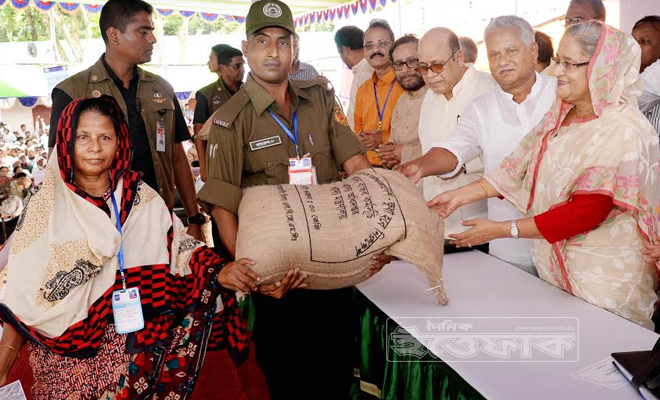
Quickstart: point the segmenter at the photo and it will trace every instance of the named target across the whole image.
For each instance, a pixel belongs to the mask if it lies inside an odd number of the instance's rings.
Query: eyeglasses
[[[590,16],[585,17],[579,16],[578,17],[570,18],[571,19],[565,18],[563,19],[565,28],[566,27],[570,27],[569,26],[586,22],[593,19],[594,20],[598,18]]]
[[[563,70],[572,69],[570,70],[576,69],[580,67],[587,66],[589,63],[589,61],[581,63],[573,63],[565,61],[560,61],[558,57],[554,57],[553,60],[556,64],[559,67]]]
[[[370,50],[376,47],[380,48],[384,48],[392,44],[393,42],[389,40],[379,40],[376,42],[370,42],[364,43],[364,49],[369,50]]]
[[[392,65],[394,69],[394,70],[399,71],[403,69],[404,65],[405,65],[410,69],[412,70],[416,69],[419,65],[419,60],[416,58],[410,58],[405,61],[398,61],[393,63]]]
[[[427,66],[426,64],[420,64],[414,68],[416,72],[420,73],[422,75],[427,75],[429,70],[430,70],[437,74],[444,72],[444,67],[449,61],[453,59],[454,56],[458,49],[455,49],[446,61],[442,63],[435,63]]]

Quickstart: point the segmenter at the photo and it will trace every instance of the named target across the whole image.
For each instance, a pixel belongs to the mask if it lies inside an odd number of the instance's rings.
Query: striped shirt
[[[292,74],[289,74],[289,79],[294,81],[307,80],[312,80],[316,79],[319,75],[318,71],[310,64],[301,61],[296,72]]]
[[[660,133],[660,98],[655,103],[655,104],[649,107],[643,112],[644,114],[656,131],[658,133]]]

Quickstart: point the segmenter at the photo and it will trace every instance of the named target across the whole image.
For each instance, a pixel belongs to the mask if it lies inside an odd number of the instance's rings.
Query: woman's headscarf
[[[57,160],[62,180],[66,183],[75,191],[74,179],[75,171],[73,158],[74,154],[75,134],[83,107],[91,102],[106,102],[113,115],[111,119],[114,125],[118,141],[117,151],[109,172],[112,190],[114,190],[119,179],[127,172],[130,167],[132,159],[129,131],[121,110],[115,99],[106,95],[96,98],[80,98],[73,101],[64,109],[57,128],[56,139]]]
[[[570,189],[572,193],[598,193],[612,196],[615,205],[623,209],[631,210],[637,219],[640,233],[647,239],[651,232],[658,232],[659,193],[655,189],[658,176],[658,141],[652,127],[637,108],[636,95],[640,93],[639,78],[639,68],[641,61],[641,48],[632,37],[612,27],[597,21],[589,21],[601,25],[601,35],[586,71],[594,112],[601,122],[597,133],[609,146],[615,146],[626,155],[616,168],[594,168],[583,171]],[[539,124],[521,142],[514,152],[505,159],[498,170],[485,176],[507,200],[511,201],[521,212],[527,212],[533,204],[539,166],[547,148],[549,140],[557,135],[567,114],[575,106],[558,98]],[[647,137],[650,145],[630,139],[625,143],[611,143],[607,137],[615,137],[611,132],[629,129],[640,133],[640,137]],[[646,160],[655,164],[648,165],[641,161]],[[608,150],[603,146],[603,153]]]

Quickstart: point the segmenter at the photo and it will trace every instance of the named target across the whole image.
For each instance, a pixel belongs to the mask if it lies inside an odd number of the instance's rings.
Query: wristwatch
[[[205,215],[200,212],[195,215],[191,217],[188,217],[187,220],[188,224],[203,225],[206,221]]]
[[[517,224],[517,221],[513,220],[511,222],[511,226],[510,231],[512,238],[517,239],[519,239],[519,232]]]

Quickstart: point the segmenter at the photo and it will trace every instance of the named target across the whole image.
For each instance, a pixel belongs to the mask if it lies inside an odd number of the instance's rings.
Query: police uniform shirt
[[[203,207],[210,213],[213,205],[221,207],[237,215],[243,188],[261,185],[288,184],[288,159],[296,156],[295,145],[268,112],[272,112],[294,133],[292,117],[283,115],[282,111],[274,100],[250,75],[243,88],[212,116],[213,122],[209,134],[207,152],[208,178],[198,197]],[[336,102],[333,91],[324,87],[317,81],[290,82],[288,88],[291,100],[291,115],[296,110],[298,121],[298,143],[300,157],[309,154],[316,169],[318,183],[323,184],[339,180],[339,167],[348,159],[359,154],[365,154],[365,149],[348,125],[348,120]]]
[[[197,91],[195,96],[196,102],[195,110],[193,119],[193,123],[198,123],[203,124],[210,118],[213,113],[236,93],[232,92],[223,81],[222,77],[219,77],[217,81]]]
[[[158,187],[151,150],[145,124],[140,113],[140,104],[137,96],[139,77],[136,66],[128,89],[124,87],[123,83],[110,68],[103,57],[103,63],[110,77],[121,93],[128,110],[127,122],[129,127],[133,156],[131,169],[143,173],[142,180],[158,192]],[[52,102],[51,127],[57,127],[62,112],[73,99],[62,90],[55,88],[52,93]],[[174,98],[175,116],[175,142],[180,143],[190,139],[188,128],[178,101]],[[54,148],[56,143],[56,128],[52,128],[49,133],[49,147]]]

